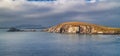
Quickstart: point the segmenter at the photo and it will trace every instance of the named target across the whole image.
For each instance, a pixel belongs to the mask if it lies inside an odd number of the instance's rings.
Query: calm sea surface
[[[4,29],[0,29],[0,56],[120,56],[120,35],[87,35],[71,34],[61,34],[55,33],[39,32],[6,32],[6,30]]]

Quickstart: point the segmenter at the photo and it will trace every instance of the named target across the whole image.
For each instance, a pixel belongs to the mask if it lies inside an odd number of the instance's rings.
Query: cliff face
[[[93,24],[86,23],[80,22],[68,22],[64,23],[54,26],[45,30],[48,32],[52,32],[61,33],[72,33],[85,34],[116,34],[120,33],[120,29],[116,28],[112,28],[101,26],[100,26]]]

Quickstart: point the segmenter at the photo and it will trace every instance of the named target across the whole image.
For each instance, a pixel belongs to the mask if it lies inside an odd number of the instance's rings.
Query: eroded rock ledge
[[[44,31],[49,32],[62,33],[71,33],[84,34],[120,34],[120,28],[112,28],[108,27],[100,26],[93,24],[86,23],[82,22],[64,22],[66,23],[62,23],[58,25],[52,27],[44,30]]]

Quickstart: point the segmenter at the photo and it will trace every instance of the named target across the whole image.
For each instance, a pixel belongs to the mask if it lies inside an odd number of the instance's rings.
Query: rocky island
[[[32,29],[26,30],[28,29],[24,30],[26,29],[23,30],[12,27],[10,28],[8,28],[10,29],[6,31],[9,32],[38,32],[34,29]]]
[[[81,22],[64,22],[66,23],[62,23],[57,25],[44,30],[44,31],[49,32],[50,32],[54,33],[52,32],[57,33],[69,33],[82,34],[120,34],[120,28],[115,28],[109,27],[101,26],[94,24],[87,23]]]
[[[15,32],[22,31],[22,30],[12,27],[6,32]]]

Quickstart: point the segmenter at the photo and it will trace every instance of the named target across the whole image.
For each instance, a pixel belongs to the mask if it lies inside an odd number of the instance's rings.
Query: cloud
[[[3,4],[1,5],[0,6],[1,7],[3,7],[15,10],[23,9],[21,10],[26,9],[26,6],[30,7],[28,6],[33,7],[31,6],[40,7],[44,7],[42,6],[52,8],[58,10],[63,10],[61,11],[66,10],[68,10],[68,8],[73,8],[79,6],[78,9],[83,9],[81,8],[85,9],[88,8],[92,10],[92,9],[96,10],[94,9],[98,10],[99,9],[106,9],[106,8],[110,9],[114,7],[120,6],[119,2],[117,1],[119,0],[112,1],[114,0],[101,0],[93,4],[85,3],[88,1],[84,0],[58,0],[54,2],[30,2],[26,0],[14,0],[16,1],[10,0],[1,0],[0,4]]]
[[[0,16],[0,24],[19,24],[23,23],[34,24],[53,25],[63,22],[70,21],[82,21],[94,23],[99,24],[104,24],[102,23],[108,24],[112,22],[116,22],[115,21],[119,22],[118,19],[119,21],[119,17],[120,11],[119,13],[120,5],[120,1],[118,0],[97,0],[97,1],[93,3],[89,3],[85,0],[59,0],[52,2],[39,2],[41,1],[37,2],[35,1],[31,2],[33,1],[21,0],[14,0],[16,1],[10,0],[0,0],[0,13],[1,11]],[[49,22],[50,23],[45,23],[45,22]]]

